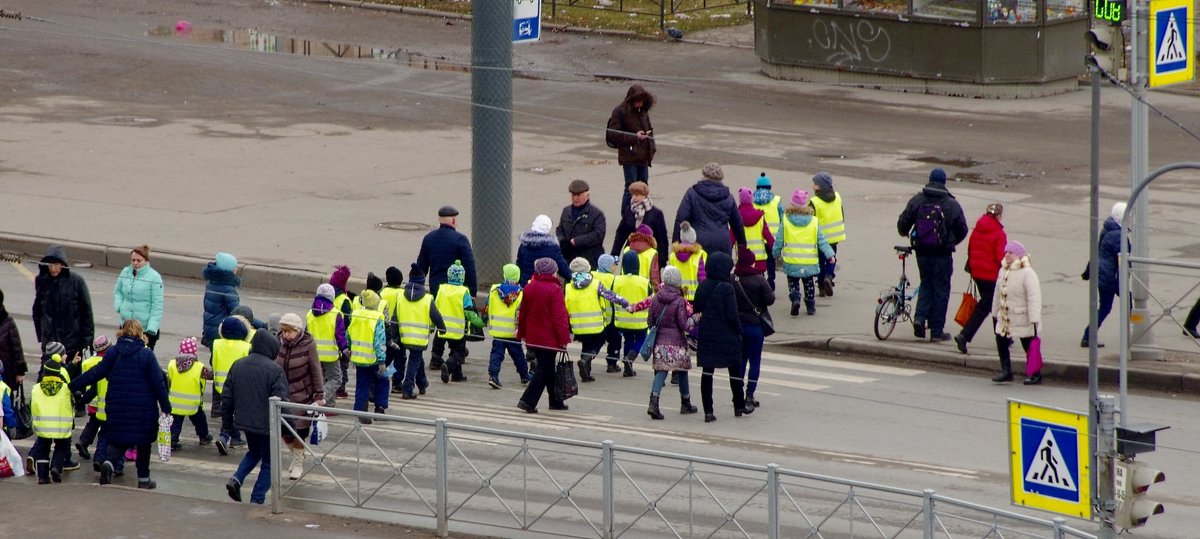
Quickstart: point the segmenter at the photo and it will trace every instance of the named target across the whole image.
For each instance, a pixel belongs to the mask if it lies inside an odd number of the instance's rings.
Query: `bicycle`
[[[911,283],[906,274],[906,260],[913,250],[911,246],[894,246],[901,264],[901,274],[897,285],[880,292],[874,318],[874,334],[880,340],[886,340],[892,333],[898,320],[912,321],[912,307],[919,292],[919,285],[912,288],[912,292],[908,294],[908,289]]]

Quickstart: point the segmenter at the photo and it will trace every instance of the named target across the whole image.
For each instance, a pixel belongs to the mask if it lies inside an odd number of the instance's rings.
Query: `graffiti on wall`
[[[891,48],[891,40],[887,31],[869,20],[845,21],[817,19],[813,24],[811,46],[827,52],[826,62],[832,64],[846,64],[879,63],[887,59]]]

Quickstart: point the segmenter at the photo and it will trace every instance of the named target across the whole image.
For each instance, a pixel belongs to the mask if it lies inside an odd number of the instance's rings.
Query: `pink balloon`
[[[192,31],[192,26],[189,21],[183,20],[179,20],[175,25],[176,32],[182,33],[186,33]]]

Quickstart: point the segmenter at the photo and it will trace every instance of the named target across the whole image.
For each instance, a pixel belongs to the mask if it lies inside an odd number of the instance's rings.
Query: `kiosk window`
[[[979,16],[980,2],[976,0],[913,0],[913,15],[941,19],[977,23]]]
[[[986,19],[989,23],[995,25],[1018,24],[1029,24],[1038,22],[1038,0],[988,0],[988,11]]]
[[[1046,20],[1049,21],[1070,18],[1082,17],[1088,15],[1083,0],[1046,0]]]

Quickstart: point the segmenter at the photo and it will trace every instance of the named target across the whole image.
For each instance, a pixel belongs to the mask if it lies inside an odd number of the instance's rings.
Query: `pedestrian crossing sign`
[[[1192,54],[1191,15],[1194,11],[1194,0],[1151,0],[1150,5],[1150,26],[1151,34],[1149,87],[1156,87],[1194,80],[1194,54]]]
[[[1092,516],[1088,415],[1010,399],[1008,408],[1009,424],[1010,474],[1012,479],[1012,504],[1090,520]]]

